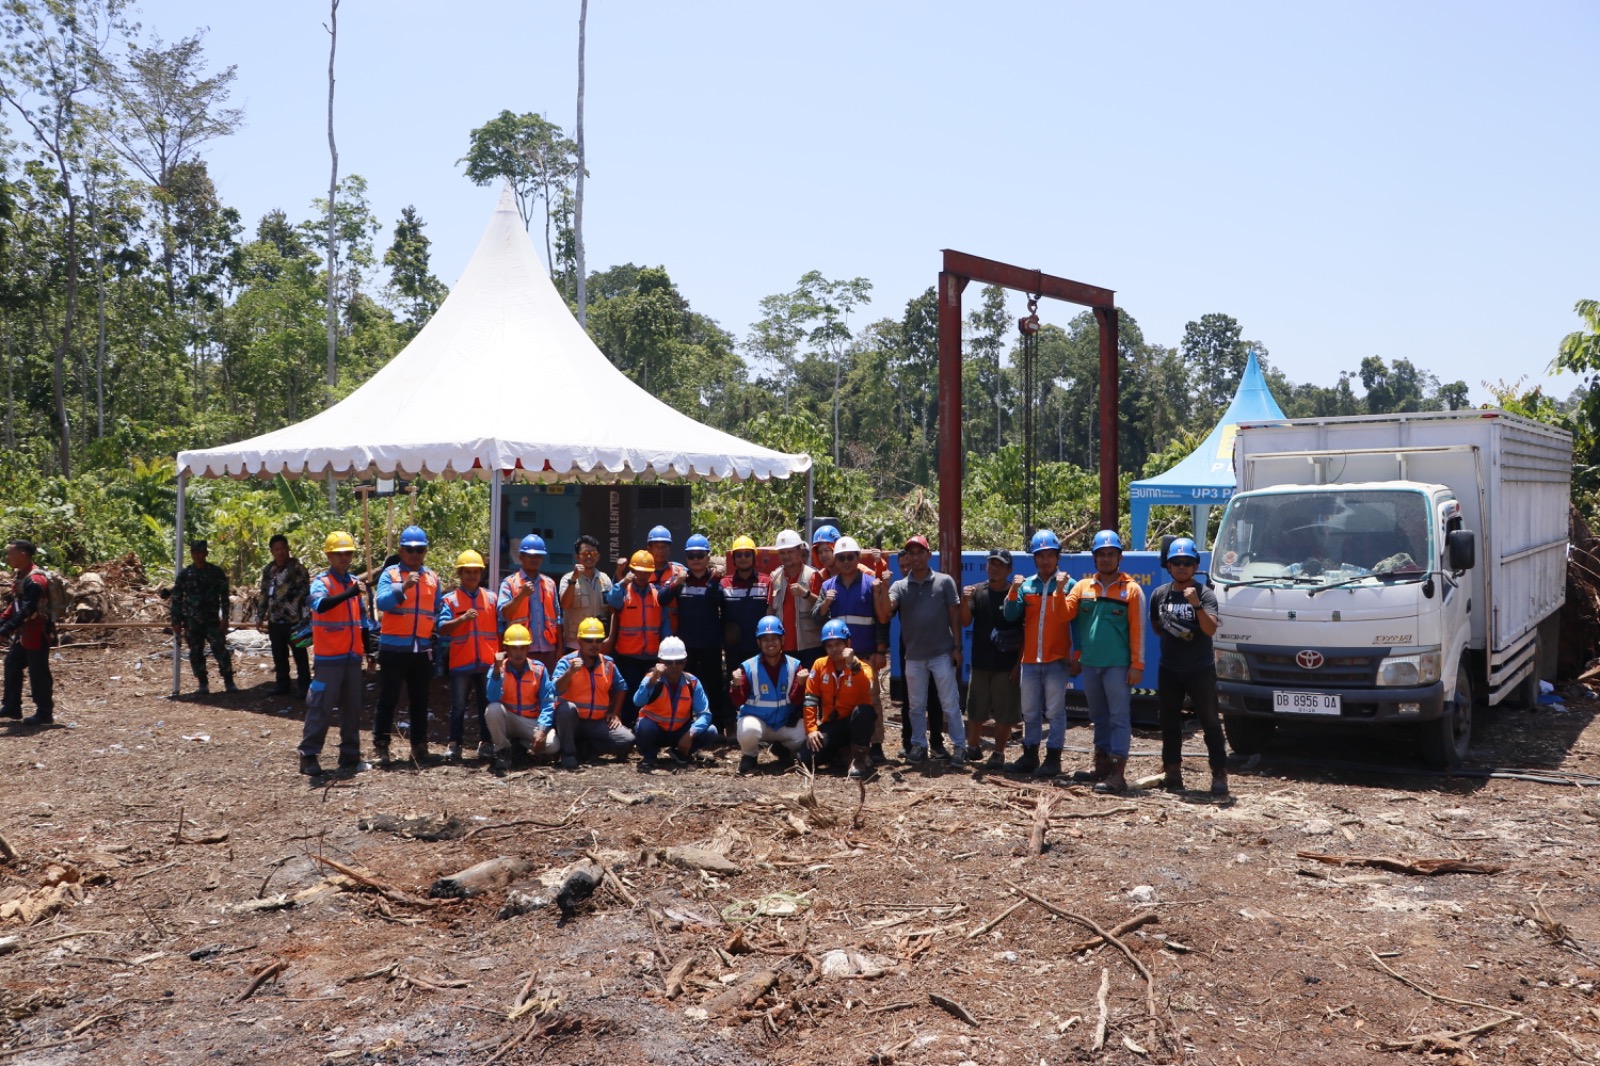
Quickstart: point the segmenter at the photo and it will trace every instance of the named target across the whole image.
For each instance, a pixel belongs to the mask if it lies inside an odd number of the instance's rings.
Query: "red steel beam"
[[[962,386],[962,328],[961,295],[969,280],[1092,307],[1099,330],[1100,521],[1103,528],[1116,528],[1119,513],[1118,442],[1118,324],[1114,291],[964,253],[946,249],[938,286],[939,382],[940,547],[942,570],[960,579],[962,539],[962,499],[963,454],[961,450]]]

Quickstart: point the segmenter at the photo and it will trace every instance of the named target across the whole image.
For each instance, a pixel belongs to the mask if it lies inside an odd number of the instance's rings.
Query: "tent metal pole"
[[[174,546],[174,579],[183,566],[186,513],[186,491],[188,476],[187,471],[180,471],[177,476],[176,489],[175,537]],[[171,695],[174,699],[180,695],[181,675],[181,635],[174,626],[172,645],[172,688]]]
[[[814,514],[814,463],[807,469],[806,478],[805,529],[804,540],[808,545],[811,541],[813,532]]]
[[[1197,550],[1204,550],[1207,545],[1207,532],[1211,507],[1207,505],[1197,505],[1191,509],[1193,524],[1193,533]]]
[[[502,473],[497,467],[491,474],[490,526],[487,544],[489,556],[489,589],[492,595],[498,595],[500,580],[500,566],[499,535],[502,519]]]

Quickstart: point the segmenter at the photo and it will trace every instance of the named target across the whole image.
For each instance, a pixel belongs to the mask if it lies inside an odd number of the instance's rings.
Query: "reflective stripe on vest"
[[[449,667],[452,671],[477,667],[487,668],[492,664],[499,645],[494,596],[481,586],[475,595],[470,596],[462,589],[456,589],[446,596],[445,602],[449,605],[453,619],[459,619],[469,610],[475,609],[477,614],[470,623],[458,626],[449,634]]]
[[[312,614],[313,654],[319,658],[360,657],[364,651],[360,597],[356,595],[326,612]],[[348,590],[355,580],[347,574],[342,578],[330,570],[317,576],[326,583],[337,586],[339,594]]]
[[[693,716],[693,694],[699,684],[694,675],[685,673],[678,687],[678,697],[675,701],[670,695],[670,685],[663,681],[656,696],[640,710],[640,714],[654,721],[664,729],[671,732],[689,723]]]
[[[537,576],[537,593],[541,598],[543,621],[540,634],[544,642],[553,648],[561,648],[562,636],[557,613],[555,583],[541,574]],[[528,624],[531,617],[530,597],[522,601],[519,606],[515,601],[515,597],[529,582],[525,571],[519,571],[507,579],[512,600],[507,607],[507,614],[504,620],[506,626],[516,623]]]
[[[504,670],[502,677],[502,690],[501,703],[506,711],[524,718],[537,719],[541,714],[540,696],[545,674],[543,664],[530,658],[520,675],[508,666]]]
[[[774,686],[760,656],[745,661],[740,668],[743,673],[746,696],[743,707],[751,711],[787,709],[792,705],[788,695],[793,683],[793,676],[799,665],[793,658],[785,656],[778,683]]]
[[[641,597],[631,579],[624,591],[624,601],[616,616],[616,650],[618,654],[641,658],[654,657],[660,648],[662,611],[654,586],[649,587],[647,595]]]
[[[852,626],[874,625],[876,621],[875,617],[863,615],[842,615],[838,616],[834,616]]]
[[[558,698],[574,704],[580,719],[601,720],[609,716],[613,689],[619,680],[615,664],[607,657],[601,656],[593,670],[583,666],[581,656],[567,656],[571,661],[564,676],[567,682],[565,693]]]
[[[436,624],[439,595],[439,584],[437,575],[430,571],[412,571],[419,574],[417,583],[411,590],[404,590],[399,604],[383,612],[380,628],[382,635],[406,637],[418,641],[431,641]],[[389,568],[387,574],[392,585],[399,586],[408,572],[397,566]]]

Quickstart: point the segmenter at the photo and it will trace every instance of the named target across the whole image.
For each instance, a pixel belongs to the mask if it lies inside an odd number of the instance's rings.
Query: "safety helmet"
[[[1115,530],[1103,529],[1096,533],[1093,539],[1091,551],[1097,551],[1103,548],[1113,548],[1120,552],[1124,549],[1119,536]]]
[[[353,552],[357,548],[350,533],[343,531],[335,531],[328,534],[325,540],[324,547],[325,553],[330,554],[338,552]]]
[[[710,549],[710,544],[708,538],[702,534],[693,534],[686,540],[685,547],[685,551],[705,551],[709,553]]]
[[[842,536],[835,542],[834,547],[835,555],[852,553],[860,554],[861,548],[854,538],[846,536]]]
[[[663,541],[670,544],[674,541],[671,533],[665,526],[657,525],[650,530],[647,536],[647,542],[652,542]]]
[[[1177,558],[1184,558],[1191,559],[1198,563],[1199,559],[1199,553],[1195,541],[1187,537],[1180,537],[1171,542],[1167,551],[1167,561],[1169,562]]]
[[[501,639],[501,644],[506,647],[526,647],[532,645],[532,637],[528,628],[520,624],[513,624],[506,629]]]
[[[851,636],[849,625],[842,619],[831,619],[823,627],[820,639],[825,643],[830,640],[838,639],[849,640]]]
[[[775,545],[779,550],[804,546],[797,531],[790,529],[785,529],[778,534]]]
[[[683,661],[687,659],[687,649],[682,639],[677,637],[665,637],[660,643],[658,654],[658,659],[663,662],[678,661]]]
[[[817,528],[813,534],[812,544],[827,543],[831,544],[839,540],[841,535],[838,529],[829,523]]]
[[[1030,554],[1036,554],[1041,551],[1048,550],[1060,551],[1061,545],[1059,537],[1050,529],[1041,529],[1034,533],[1030,542]]]
[[[578,627],[577,634],[580,639],[605,639],[605,625],[599,618],[590,617],[584,619]]]
[[[742,551],[749,551],[754,552],[756,549],[756,545],[753,539],[746,535],[741,535],[734,540],[730,548],[730,553]]]
[[[783,636],[785,631],[782,622],[778,617],[771,615],[765,615],[758,621],[755,634],[757,638],[768,636]]]
[[[485,561],[480,553],[471,549],[461,551],[454,566],[458,570],[465,568],[477,568],[481,569],[485,567]]]
[[[647,550],[641,549],[632,554],[629,564],[632,571],[644,573],[654,573],[656,568],[654,556]]]
[[[401,547],[429,547],[428,535],[417,525],[408,525],[401,533],[399,542]]]
[[[547,554],[546,544],[542,537],[531,533],[523,537],[519,545],[519,554],[543,555]]]

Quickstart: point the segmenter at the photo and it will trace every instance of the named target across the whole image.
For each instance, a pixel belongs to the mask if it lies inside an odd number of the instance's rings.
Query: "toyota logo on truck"
[[[1320,668],[1324,662],[1324,657],[1320,652],[1307,649],[1297,653],[1295,660],[1300,667],[1307,670],[1314,670]]]

